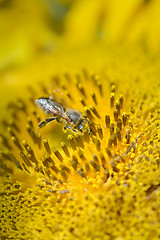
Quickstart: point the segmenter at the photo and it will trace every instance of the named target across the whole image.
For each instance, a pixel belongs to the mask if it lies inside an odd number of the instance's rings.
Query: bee
[[[89,127],[89,124],[90,120],[84,117],[82,113],[77,110],[68,108],[66,106],[59,102],[54,99],[53,100],[53,96],[51,96],[48,98],[42,97],[36,100],[35,103],[43,112],[52,117],[47,118],[41,122],[40,121],[38,130],[39,129],[43,127],[49,123],[50,122],[55,120],[58,122],[63,124],[64,125],[64,129],[68,128],[69,129],[76,133],[78,132],[84,133],[82,132],[86,129],[90,134],[91,131]]]

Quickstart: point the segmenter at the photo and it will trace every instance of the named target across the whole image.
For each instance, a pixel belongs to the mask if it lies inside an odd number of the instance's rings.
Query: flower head
[[[117,240],[128,239],[158,239],[160,235],[160,217],[159,213],[160,203],[160,174],[159,167],[160,145],[160,130],[159,51],[159,4],[159,0],[145,1],[141,0],[133,1],[76,0],[76,1],[51,0],[35,1],[8,1],[2,0],[0,4],[0,8],[2,52],[0,62],[1,91],[0,98],[1,115],[0,146],[0,200],[1,218],[0,235],[1,239],[33,239],[88,240],[113,239]],[[9,106],[4,110],[7,102]]]
[[[46,84],[40,84],[37,89],[29,88],[30,96],[27,101],[20,99],[16,102],[9,105],[9,109],[12,113],[12,120],[3,122],[8,133],[1,135],[2,144],[1,159],[1,174],[3,174],[1,191],[2,219],[2,236],[15,239],[37,239],[58,239],[119,239],[136,239],[141,237],[145,240],[152,235],[157,239],[159,232],[158,210],[159,206],[159,127],[159,103],[155,95],[142,89],[136,90],[137,81],[132,82],[132,89],[128,89],[128,84],[121,85],[120,81],[108,79],[104,76],[93,74],[84,69],[82,73],[73,77],[68,73],[61,76],[55,76]],[[58,102],[69,108],[75,109],[83,114],[83,119],[88,119],[88,126],[81,133],[77,130],[77,126],[73,126],[75,131],[69,130],[64,132],[63,128],[68,123],[51,122],[37,132],[39,122],[48,117],[34,103],[37,98],[52,96]]]

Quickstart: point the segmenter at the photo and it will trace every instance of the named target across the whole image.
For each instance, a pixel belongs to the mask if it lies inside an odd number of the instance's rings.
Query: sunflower
[[[58,49],[48,54],[43,51],[26,64],[15,68],[6,69],[1,76],[3,81],[2,88],[7,90],[10,96],[2,91],[2,96],[7,104],[7,108],[1,113],[0,154],[0,173],[1,239],[22,239],[29,240],[44,239],[51,240],[55,239],[84,240],[113,239],[117,240],[128,239],[159,239],[160,235],[160,174],[159,167],[160,145],[160,104],[159,65],[158,50],[154,51],[146,42],[142,41],[134,44],[129,41],[112,43],[104,39],[95,43],[90,33],[90,39],[86,37],[92,44],[84,47],[85,39],[81,39],[81,47],[75,40],[76,35],[69,40],[66,35],[67,31],[67,23],[72,29],[72,24],[67,20],[72,15],[72,11],[76,12],[76,4],[86,4],[81,9],[85,10],[85,6],[92,6],[92,17],[96,13],[97,19],[103,14],[103,18],[95,24],[95,30],[93,35],[99,37],[97,30],[100,26],[104,29],[106,18],[104,13],[106,8],[102,9],[102,1],[99,1],[99,8],[90,1],[67,1],[66,5],[69,10],[64,22],[63,41],[57,42]],[[54,115],[59,119],[48,123],[41,128],[43,122],[54,113],[54,107],[51,114],[45,114],[34,102],[40,98],[53,102],[61,107],[61,112]],[[62,114],[66,114],[67,108],[78,112],[81,116],[82,127],[80,132],[79,124],[71,124],[67,117],[62,120]],[[139,13],[145,5],[148,10],[151,3],[146,1],[138,5]],[[131,9],[135,15],[135,4]],[[8,88],[10,81],[12,86],[10,90]],[[127,9],[132,7],[125,4]],[[72,44],[77,47],[71,49]],[[69,46],[64,45],[70,41]],[[17,79],[14,84],[13,79]],[[72,128],[67,128],[68,124]],[[64,4],[63,0],[60,4]]]

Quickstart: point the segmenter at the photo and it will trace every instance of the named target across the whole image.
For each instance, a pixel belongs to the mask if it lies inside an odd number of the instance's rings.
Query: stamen
[[[116,128],[116,135],[119,141],[121,141],[121,136],[120,129],[118,128]]]
[[[81,150],[79,150],[78,153],[79,157],[84,161],[86,161],[86,158]]]
[[[118,110],[116,108],[113,112],[114,116],[114,120],[117,121],[118,117]]]
[[[100,124],[98,124],[97,129],[98,134],[100,139],[102,140],[103,138],[103,133],[102,128]]]
[[[63,142],[61,142],[61,146],[63,150],[67,157],[70,157],[70,154],[68,149],[65,143]]]
[[[85,100],[82,98],[80,98],[80,101],[83,106],[86,106]]]
[[[110,100],[110,104],[112,109],[114,106],[114,99],[115,101],[114,93],[111,93]]]
[[[83,148],[84,150],[84,145],[83,141],[79,135],[75,135],[75,139],[79,147]]]
[[[123,107],[123,103],[124,99],[123,100],[123,95],[120,95],[120,96],[119,100],[121,109]]]
[[[102,84],[101,80],[98,80],[97,84],[99,89],[99,91],[102,97],[103,94],[102,91]]]
[[[96,96],[94,92],[91,92],[91,95],[93,100],[95,104],[96,106],[97,104],[97,100]]]
[[[20,155],[23,160],[27,166],[32,167],[32,164],[26,155],[22,152],[20,152]]]
[[[127,118],[127,114],[125,113],[123,113],[122,116],[123,125],[126,126]]]
[[[107,115],[105,117],[105,123],[107,128],[111,127],[110,126],[110,117],[111,116]]]
[[[77,158],[73,155],[71,160],[70,161],[71,166],[75,169],[73,170],[77,170],[77,166],[79,165]]]
[[[122,121],[123,120],[119,119],[117,121],[117,129],[118,127],[120,131],[122,128]]]
[[[16,138],[18,137],[12,136],[12,138],[11,138],[14,144],[22,151],[22,147],[18,139]]]
[[[57,149],[53,148],[53,151],[55,155],[59,161],[63,162],[63,158],[61,154]]]
[[[43,143],[46,150],[49,155],[51,155],[51,148],[50,147],[47,139],[43,139]]]
[[[100,116],[96,109],[95,110],[95,106],[94,108],[91,104],[90,106],[90,110],[98,117],[96,118],[100,118]]]
[[[114,123],[111,123],[110,128],[110,134],[111,136],[114,132]]]
[[[90,108],[85,106],[84,109],[85,112],[87,116],[90,120],[93,120],[94,119],[92,114],[91,113]]]
[[[78,83],[77,88],[78,86],[78,89],[85,98],[86,98],[86,94],[84,89],[81,83]]]
[[[73,139],[73,137],[70,133],[68,136],[68,139],[73,150],[76,150],[76,145]]]
[[[92,159],[90,162],[93,168],[97,171],[101,170],[100,169],[99,165],[96,164],[96,161],[95,163]]]

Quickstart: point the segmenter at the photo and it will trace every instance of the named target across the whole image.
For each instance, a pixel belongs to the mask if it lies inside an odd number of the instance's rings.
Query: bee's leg
[[[38,130],[43,127],[50,122],[57,119],[56,117],[52,117],[47,119],[46,119],[38,124],[39,127]]]
[[[73,131],[73,132],[77,132],[77,131],[68,125],[67,125],[63,128],[66,129],[67,128]]]

